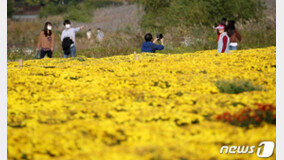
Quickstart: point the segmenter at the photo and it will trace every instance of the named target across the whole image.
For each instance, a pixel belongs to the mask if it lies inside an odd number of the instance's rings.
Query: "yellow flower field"
[[[180,54],[148,54],[144,53],[136,55],[118,56],[99,59],[80,57],[73,59],[48,59],[24,61],[24,67],[19,69],[18,62],[8,62],[8,160],[26,159],[41,160],[53,159],[58,160],[137,160],[141,159],[162,160],[187,160],[196,159],[200,160],[239,159],[258,159],[257,154],[220,154],[220,148],[224,145],[257,146],[262,140],[276,141],[276,125],[262,121],[258,127],[250,124],[248,128],[234,125],[226,121],[220,121],[216,117],[224,113],[235,114],[246,108],[258,109],[254,103],[276,105],[276,47],[263,48],[237,51],[231,54],[217,54],[215,50]],[[214,83],[219,80],[232,80],[234,79],[249,80],[255,85],[260,86],[264,89],[236,94],[221,93]],[[275,152],[272,157],[267,159],[275,159]]]

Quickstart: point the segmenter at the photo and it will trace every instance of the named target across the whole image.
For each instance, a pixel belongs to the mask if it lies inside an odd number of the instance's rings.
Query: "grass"
[[[256,91],[260,91],[264,89],[260,86],[254,86],[250,80],[232,79],[234,80],[220,80],[216,82],[215,83],[216,87],[218,88],[221,93],[236,94],[242,93],[245,92]]]

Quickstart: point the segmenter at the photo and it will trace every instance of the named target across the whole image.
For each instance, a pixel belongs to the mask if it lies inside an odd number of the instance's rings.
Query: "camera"
[[[157,37],[158,41],[162,39],[163,38],[163,34],[157,34]]]

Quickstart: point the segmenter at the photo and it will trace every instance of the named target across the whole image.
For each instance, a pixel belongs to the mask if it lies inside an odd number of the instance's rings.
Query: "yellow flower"
[[[18,68],[18,62],[8,62],[8,155],[8,159],[33,159],[37,160],[54,159],[107,159],[121,159],[126,160],[131,159],[257,159],[256,154],[228,155],[219,153],[222,144],[243,145],[258,145],[259,141],[268,140],[276,141],[276,129],[275,125],[263,123],[259,128],[251,126],[247,129],[231,125],[227,123],[214,121],[214,117],[225,112],[233,114],[249,106],[254,107],[253,103],[269,104],[276,105],[276,47],[269,47],[249,50],[240,50],[230,54],[217,54],[215,50],[170,55],[145,53],[139,54],[139,60],[135,60],[135,55],[119,56],[97,59],[82,57],[86,61],[80,61],[76,59],[53,59],[31,60],[25,61],[22,69]],[[253,85],[262,86],[263,90],[233,94],[221,93],[214,83],[219,80],[234,80],[232,79],[250,80]],[[274,154],[270,159],[276,159]]]

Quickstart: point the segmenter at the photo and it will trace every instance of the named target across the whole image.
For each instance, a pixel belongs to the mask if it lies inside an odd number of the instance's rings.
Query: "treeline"
[[[39,14],[40,18],[55,15],[64,14],[64,18],[80,22],[90,22],[92,19],[93,15],[93,11],[97,8],[105,7],[111,5],[117,6],[122,5],[122,2],[118,1],[108,0],[86,0],[82,1],[74,0],[73,1],[69,1],[68,4],[60,3],[59,4],[55,3],[49,3],[42,7]]]
[[[264,2],[259,0],[150,0],[138,0],[139,3],[143,5],[144,10],[146,14],[143,17],[141,24],[142,28],[146,30],[149,29],[156,29],[163,30],[166,28],[174,27],[183,25],[187,27],[195,25],[211,26],[215,23],[219,22],[221,18],[226,17],[226,18],[244,22],[251,19],[258,20],[262,18],[264,14],[263,12],[266,6]]]
[[[84,2],[87,0],[7,0],[12,2],[16,5],[33,6],[44,6],[48,4],[49,3],[61,4],[65,4],[76,3]],[[110,0],[113,2],[120,2],[120,3],[125,1],[129,2],[133,2],[133,0]],[[96,1],[108,1],[106,0],[93,0],[93,2]]]

